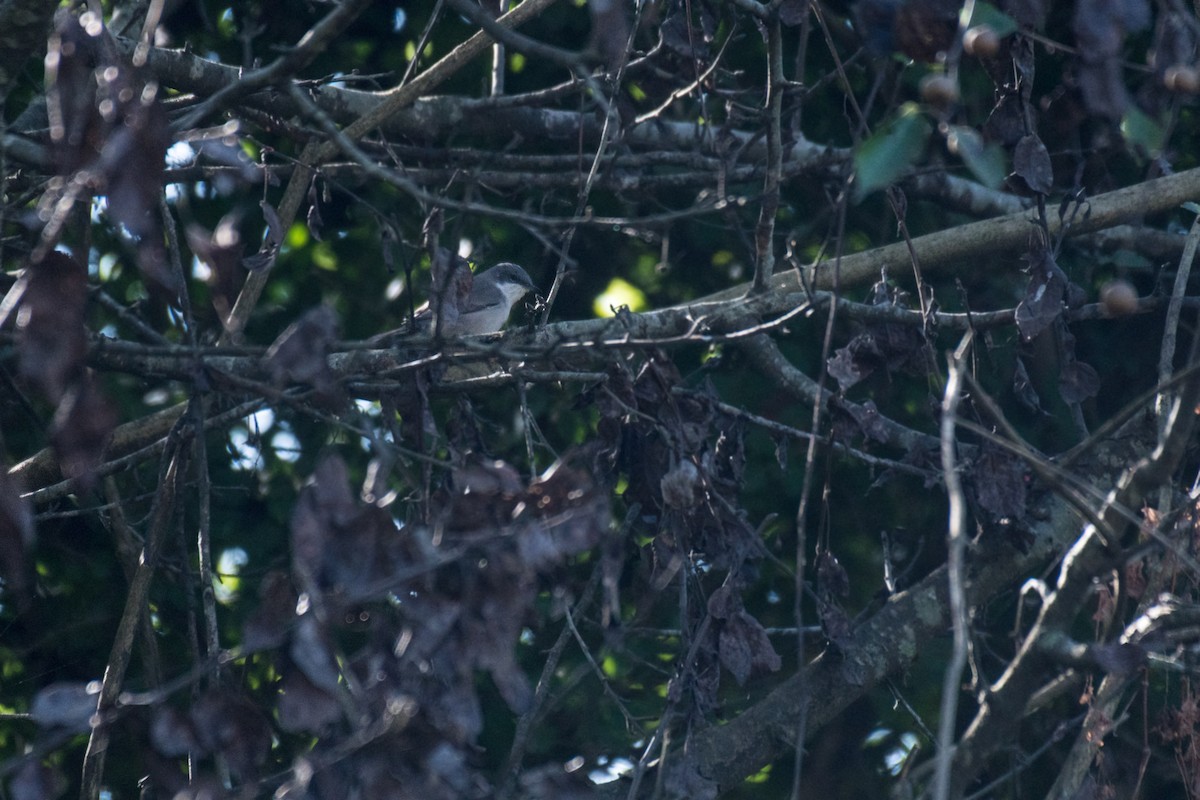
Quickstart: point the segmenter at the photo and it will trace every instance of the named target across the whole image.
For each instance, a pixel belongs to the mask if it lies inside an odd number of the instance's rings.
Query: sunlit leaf
[[[1148,154],[1155,154],[1161,151],[1165,142],[1165,130],[1159,121],[1148,115],[1135,106],[1131,104],[1126,110],[1120,126],[1121,131],[1125,139],[1131,143],[1137,145]]]
[[[620,278],[613,278],[602,293],[596,297],[593,303],[593,310],[598,317],[611,317],[615,315],[615,311],[623,307],[635,312],[645,310],[647,303],[644,293],[634,285]]]
[[[1003,148],[998,143],[986,143],[983,137],[976,129],[966,126],[951,126],[947,134],[947,147],[954,153],[959,156],[977,180],[989,188],[997,188],[1002,184],[1007,173],[1007,159]]]
[[[901,107],[898,116],[861,144],[855,151],[854,162],[856,175],[854,198],[859,201],[872,192],[889,185],[902,175],[913,165],[924,149],[932,128],[915,104],[909,103]]]

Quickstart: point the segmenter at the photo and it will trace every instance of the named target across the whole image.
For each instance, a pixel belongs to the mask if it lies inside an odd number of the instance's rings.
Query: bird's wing
[[[476,300],[466,303],[465,306],[459,309],[460,315],[498,307],[503,304],[503,298],[497,298],[493,299],[480,301]]]

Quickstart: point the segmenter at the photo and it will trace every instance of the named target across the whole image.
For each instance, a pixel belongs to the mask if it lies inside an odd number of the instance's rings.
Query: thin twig
[[[212,490],[205,435],[198,435],[195,442],[195,453],[198,501],[197,540],[197,556],[201,599],[206,631],[204,656],[214,659],[220,652],[211,546],[211,494]],[[201,418],[199,428],[204,426]],[[219,679],[219,673],[213,679]]]
[[[142,555],[130,586],[104,675],[98,705],[98,712],[102,719],[105,712],[117,703],[133,647],[135,633],[144,614],[148,613],[147,600],[151,581],[157,566],[158,556],[177,509],[177,481],[187,462],[186,434],[177,431],[172,437],[172,447],[164,454],[165,464],[150,516],[150,525]],[[99,796],[108,741],[108,726],[102,722],[92,729],[83,763],[81,782],[81,800],[96,800]]]
[[[781,126],[782,100],[787,84],[783,72],[783,61],[782,24],[777,15],[766,24],[768,32],[768,68],[766,93],[766,105],[767,169],[755,233],[756,264],[751,290],[751,294],[761,294],[769,291],[775,267],[774,239],[775,223],[779,208],[782,161]]]
[[[1174,363],[1177,335],[1184,298],[1186,294],[1192,265],[1200,242],[1200,215],[1197,215],[1188,233],[1183,252],[1180,258],[1164,324],[1164,331],[1158,366],[1158,377],[1160,385],[1165,385],[1174,371]],[[1155,409],[1158,416],[1160,433],[1165,430],[1172,394],[1164,390],[1156,400]]]
[[[967,541],[965,496],[958,470],[956,431],[958,409],[961,398],[966,358],[973,341],[973,333],[968,331],[951,357],[942,410],[941,427],[941,459],[949,503],[949,515],[947,532],[949,601],[953,633],[952,655],[943,676],[934,795],[935,800],[948,800],[959,692],[968,649],[968,612],[965,588],[965,554]]]
[[[214,113],[259,90],[289,79],[323,53],[329,44],[333,41],[362,13],[371,5],[371,0],[342,0],[321,20],[304,34],[296,46],[265,67],[246,73],[238,80],[213,93],[208,99],[194,108],[173,126],[175,130],[188,130],[200,124]]]
[[[497,796],[502,799],[512,796],[522,761],[534,723],[543,711],[560,660],[572,638],[572,631],[569,625],[564,625],[555,642],[548,652],[534,694],[534,698],[530,708],[518,719],[504,770],[504,784]],[[598,562],[575,605],[574,614],[579,617],[586,612],[600,583],[603,565]]]

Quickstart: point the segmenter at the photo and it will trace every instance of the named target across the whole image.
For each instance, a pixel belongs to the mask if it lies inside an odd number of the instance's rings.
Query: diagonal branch
[[[952,656],[944,672],[937,744],[934,796],[937,800],[946,800],[949,789],[950,770],[955,737],[960,681],[967,661],[970,610],[966,602],[965,579],[965,561],[968,539],[967,528],[967,502],[959,470],[959,457],[956,433],[959,406],[962,399],[966,357],[973,340],[973,333],[969,330],[950,359],[949,375],[944,394],[941,425],[941,454],[944,476],[949,502],[947,574],[949,584],[948,599],[953,635]]]
[[[108,728],[103,719],[105,713],[115,705],[121,690],[137,630],[147,610],[148,593],[157,565],[158,557],[177,510],[176,499],[179,477],[185,472],[188,458],[187,436],[181,433],[173,442],[174,446],[166,456],[166,463],[150,516],[150,526],[139,563],[133,577],[103,679],[98,705],[101,722],[92,729],[83,765],[81,797],[87,800],[98,797],[102,778],[108,739]]]
[[[795,721],[801,713],[808,713],[807,740],[811,740],[820,730],[887,676],[901,671],[913,662],[924,645],[944,633],[950,624],[949,581],[944,564],[911,588],[892,596],[882,608],[854,631],[850,645],[841,653],[826,651],[762,699],[726,723],[694,733],[687,744],[688,754],[702,776],[728,789],[794,748]],[[1040,520],[1034,525],[1034,543],[1025,553],[1005,543],[997,543],[993,551],[978,554],[968,579],[968,602],[974,606],[996,595],[1068,543],[1078,529],[1078,519],[1066,504],[1054,498],[1039,513]]]
[[[961,797],[974,778],[982,772],[991,756],[1010,739],[1028,701],[1042,684],[1049,659],[1043,648],[1044,641],[1066,632],[1082,606],[1094,578],[1109,566],[1114,542],[1110,542],[1090,524],[1064,557],[1057,584],[1044,602],[1038,618],[1003,675],[989,690],[978,712],[956,750],[950,797]],[[1111,493],[1101,515],[1109,530],[1123,531],[1131,527],[1120,509],[1139,506],[1144,498],[1168,480],[1180,461],[1195,424],[1193,410],[1200,399],[1200,377],[1192,376],[1181,388],[1175,403],[1171,421],[1154,453],[1128,470]]]
[[[1093,197],[1088,204],[1089,215],[1073,221],[1066,228],[1056,216],[1049,222],[1051,235],[1073,237],[1141,219],[1149,214],[1166,212],[1200,195],[1200,167],[1176,174],[1148,181]],[[1005,216],[961,225],[913,239],[911,244],[925,271],[968,270],[972,261],[984,253],[1016,252],[1026,246],[1035,215],[1030,212],[1019,212]],[[899,275],[899,268],[911,263],[908,243],[901,242],[842,257],[840,269],[841,286],[863,285],[875,280],[886,268]],[[806,269],[811,285],[827,288],[833,284],[831,265],[820,264]],[[771,287],[778,291],[798,291],[803,288],[796,272],[784,272],[775,276]],[[705,298],[711,301],[732,298],[745,293],[745,287],[736,287]]]
[[[237,81],[222,88],[175,123],[174,130],[186,130],[200,124],[210,116],[259,90],[289,79],[322,54],[330,43],[337,37],[364,11],[371,5],[371,0],[342,0],[328,15],[306,32],[296,46],[267,66],[241,75]]]

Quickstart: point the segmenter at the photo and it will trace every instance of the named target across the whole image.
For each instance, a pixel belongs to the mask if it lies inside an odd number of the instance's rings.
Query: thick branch
[[[971,782],[985,767],[991,757],[1010,739],[1028,701],[1044,682],[1047,657],[1042,645],[1043,641],[1066,633],[1079,612],[1096,576],[1111,568],[1113,551],[1120,543],[1106,541],[1095,526],[1089,525],[1064,558],[1054,590],[1045,600],[1036,622],[1002,676],[990,689],[975,718],[965,733],[956,751],[950,797],[961,797]],[[1121,509],[1138,507],[1150,492],[1158,489],[1176,469],[1195,424],[1194,408],[1200,396],[1200,378],[1193,376],[1182,387],[1171,425],[1153,454],[1130,468],[1110,495],[1101,515],[1109,530],[1120,531],[1131,527],[1121,514]]]
[[[478,48],[473,37],[409,83],[384,92],[370,92],[330,85],[312,87],[314,102],[337,123],[344,124],[347,136],[355,140],[376,129],[390,135],[413,137],[420,141],[434,142],[465,135],[508,141],[516,133],[532,140],[563,143],[572,149],[581,135],[588,145],[599,140],[603,120],[593,114],[516,105],[520,97],[474,99],[451,96],[432,96],[431,92],[492,40],[479,33]],[[242,72],[236,67],[210,61],[183,50],[151,48],[147,55],[149,67],[165,86],[204,97],[237,84]],[[713,151],[712,133],[692,122],[656,119],[623,129],[623,143],[634,150]],[[783,153],[783,161],[795,171],[795,165],[808,165],[809,169],[839,172],[851,157],[849,149],[824,147],[800,138]],[[766,157],[766,144],[755,130],[723,130],[728,152],[738,152],[746,163],[757,163]],[[297,115],[301,110],[285,94],[264,91],[243,100],[243,104],[283,119]],[[526,20],[548,0],[528,0],[497,21],[514,27]],[[336,145],[328,142],[317,154],[316,163],[327,161],[339,152]],[[130,54],[136,43],[120,39],[120,46]],[[963,189],[970,183],[952,178],[951,183]]]
[[[1027,246],[1035,221],[1035,213],[1024,211],[1002,217],[961,225],[913,239],[912,244],[924,270],[965,274],[977,265],[981,256],[1020,251]],[[1050,234],[1072,237],[1139,220],[1146,215],[1165,212],[1200,196],[1200,167],[1145,182],[1093,197],[1087,204],[1087,214],[1075,220],[1066,229],[1057,217],[1050,219]],[[892,275],[899,275],[909,262],[908,244],[899,242],[841,258],[840,286],[863,285],[876,280],[885,268]],[[777,274],[772,284],[775,290],[796,291],[802,288],[798,275],[794,271]],[[832,283],[832,270],[824,264],[807,270],[813,285],[828,289]],[[744,285],[708,297],[712,301],[736,297],[747,292]],[[1020,266],[1014,258],[1014,268]]]
[[[901,671],[915,661],[923,645],[946,632],[950,624],[947,572],[943,565],[913,587],[890,598],[886,605],[853,633],[852,643],[842,654],[829,650],[771,692],[768,696],[723,725],[711,727],[693,735],[687,745],[688,756],[701,775],[727,789],[794,748],[795,721],[801,713],[807,713],[809,739],[887,676]],[[985,601],[1040,565],[1051,554],[1067,544],[1078,529],[1078,519],[1064,502],[1054,497],[1037,513],[1041,520],[1034,527],[1035,543],[1026,553],[1002,544],[994,552],[976,554],[969,584],[969,601],[975,605]]]

